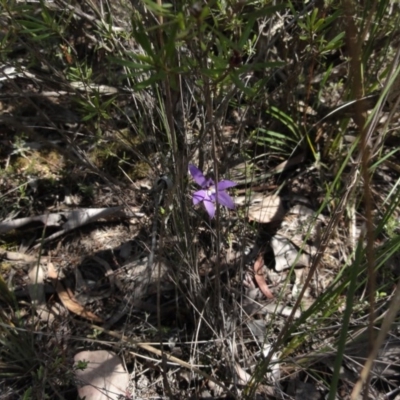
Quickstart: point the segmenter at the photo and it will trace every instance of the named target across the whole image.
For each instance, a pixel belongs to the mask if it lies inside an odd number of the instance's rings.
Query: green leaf
[[[165,72],[162,71],[153,75],[149,78],[135,85],[135,89],[137,90],[141,90],[147,88],[155,83],[162,81],[165,79]]]
[[[4,280],[1,274],[0,275],[0,298],[2,302],[11,306],[15,306],[16,304],[16,300],[13,292],[9,290],[7,283]]]
[[[264,7],[248,13],[243,13],[242,17],[244,18],[242,19],[253,19],[251,18],[259,19],[268,16],[273,15],[278,12],[284,10],[287,6],[287,4],[283,3],[281,3],[283,4],[266,7]]]
[[[145,52],[147,57],[149,57],[154,60],[155,58],[155,54],[154,54],[151,42],[149,38],[149,35],[142,23],[137,20],[133,22],[133,27],[132,34],[135,39],[143,49]]]
[[[332,14],[325,18],[324,22],[321,28],[322,29],[324,29],[331,25],[332,23],[342,15],[342,11],[341,10],[337,10]]]
[[[237,46],[237,50],[240,51],[245,45],[248,40],[249,36],[253,33],[254,29],[254,25],[256,21],[256,19],[254,18],[250,18],[247,22],[243,30],[243,32],[241,36]]]
[[[250,88],[245,86],[239,77],[239,74],[237,73],[231,73],[230,76],[232,80],[233,83],[248,96],[250,97],[254,96],[255,92]]]
[[[297,143],[297,141],[290,137],[289,137],[285,134],[279,132],[273,131],[266,129],[260,128],[259,131],[264,133],[268,137],[258,137],[259,140],[270,140],[270,138],[274,138],[274,140],[283,140],[279,143],[282,143],[286,145],[286,141],[290,141],[296,143]]]
[[[175,62],[176,51],[177,45],[176,39],[178,30],[178,24],[174,23],[171,28],[171,29],[168,30],[168,39],[165,44],[165,54],[168,60]]]
[[[283,62],[265,62],[261,63],[251,63],[240,66],[235,69],[235,71],[241,74],[246,73],[250,71],[262,71],[268,69],[268,68],[273,69],[279,68],[284,66],[286,64]]]
[[[150,0],[142,0],[148,10],[149,10],[160,16],[171,16],[172,14],[170,10],[172,7],[172,5],[168,3],[163,3],[161,6],[155,2]]]
[[[180,12],[176,15],[176,21],[178,24],[179,28],[181,31],[185,31],[186,29],[185,19],[183,14],[184,13]]]
[[[341,48],[343,44],[343,39],[345,35],[345,32],[342,32],[337,35],[329,42],[325,45],[321,53],[322,54],[329,51]]]
[[[318,9],[316,6],[311,13],[309,20],[310,22],[310,26],[312,30],[315,27],[316,23],[316,19],[318,15]]]
[[[282,111],[277,108],[273,106],[267,111],[267,114],[269,114],[273,117],[278,120],[283,124],[292,132],[295,137],[299,138],[299,133],[298,128],[296,124],[291,117]]]
[[[136,62],[118,58],[114,57],[108,57],[108,59],[116,64],[121,65],[133,70],[137,70],[141,73],[148,71],[154,70],[154,66],[140,63],[136,63]]]

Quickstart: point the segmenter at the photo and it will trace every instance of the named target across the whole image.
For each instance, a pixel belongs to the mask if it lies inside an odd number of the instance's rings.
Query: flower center
[[[210,196],[214,194],[215,194],[216,190],[215,191],[215,186],[211,185],[213,186],[210,186],[207,190],[207,195]]]

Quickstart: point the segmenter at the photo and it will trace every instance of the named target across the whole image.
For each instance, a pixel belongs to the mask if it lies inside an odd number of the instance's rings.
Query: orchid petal
[[[206,199],[207,199],[209,200],[209,196],[207,190],[199,190],[193,194],[193,204],[196,205],[200,203],[200,202],[205,200]]]
[[[231,197],[224,191],[218,191],[218,203],[230,209],[235,209],[235,205]]]
[[[217,190],[220,191],[225,190],[229,188],[233,187],[237,185],[238,184],[232,181],[227,180],[223,180],[219,182],[218,181]]]
[[[212,201],[207,199],[204,200],[204,205],[206,209],[206,210],[212,220],[213,216],[214,218],[215,212],[215,207]]]
[[[197,184],[202,187],[208,187],[205,185],[207,185],[209,180],[205,178],[205,177],[201,171],[195,166],[191,164],[189,164],[189,171],[192,177]]]
[[[212,178],[208,178],[205,183],[203,187],[208,188],[212,186],[214,186],[214,180]]]

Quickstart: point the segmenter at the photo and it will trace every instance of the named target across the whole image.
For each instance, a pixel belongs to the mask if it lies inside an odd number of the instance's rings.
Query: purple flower
[[[189,171],[195,181],[202,189],[193,194],[193,204],[196,205],[203,202],[207,212],[212,219],[215,214],[215,207],[214,203],[218,202],[220,204],[230,209],[234,209],[235,205],[233,201],[226,191],[226,189],[236,186],[236,183],[228,180],[221,180],[216,187],[214,181],[210,178],[206,178],[200,170],[195,166],[189,163]]]

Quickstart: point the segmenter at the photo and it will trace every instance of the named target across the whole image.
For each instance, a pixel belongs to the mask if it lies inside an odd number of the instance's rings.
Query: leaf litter
[[[315,201],[318,196],[315,186],[296,178],[295,168],[300,168],[309,158],[303,153],[279,161],[278,165],[254,161],[256,176],[237,179],[238,187],[233,190],[249,192],[248,183],[257,193],[233,197],[238,211],[221,221],[222,231],[229,239],[223,246],[217,259],[213,245],[214,225],[199,224],[198,213],[190,214],[195,234],[185,245],[186,249],[197,247],[199,259],[188,259],[187,254],[176,254],[183,239],[172,235],[165,240],[161,255],[151,264],[154,210],[154,202],[147,190],[140,191],[140,182],[131,182],[134,194],[124,186],[118,188],[118,202],[114,191],[104,185],[92,200],[98,203],[85,207],[75,202],[76,208],[56,212],[63,197],[59,193],[28,209],[23,218],[15,218],[15,211],[8,202],[11,212],[0,224],[1,234],[24,233],[19,246],[1,253],[8,285],[14,290],[26,288],[39,320],[33,319],[33,324],[69,324],[78,336],[92,339],[91,345],[102,347],[96,340],[100,328],[81,329],[79,323],[85,320],[106,324],[141,342],[140,349],[128,363],[137,383],[142,382],[141,394],[159,396],[165,389],[161,382],[162,371],[167,374],[173,389],[186,399],[192,396],[222,397],[234,387],[238,399],[254,371],[254,365],[269,353],[274,338],[291,312],[293,303],[301,289],[310,266],[317,252],[322,220],[314,217],[319,201],[306,207],[301,204],[287,205],[287,197],[272,193],[270,186],[279,184],[280,173],[286,181],[291,201],[300,195]],[[259,395],[289,395],[296,399],[321,398],[321,393],[308,377],[298,375],[291,380],[279,353],[272,355],[274,368],[264,380],[272,386],[264,385]],[[86,353],[87,358],[100,369],[102,383],[88,377],[89,395],[97,396],[100,387],[111,393],[126,395],[126,372],[115,353],[100,350],[98,355]],[[323,292],[338,272],[347,248],[340,240],[329,249],[306,294],[310,306]],[[43,116],[35,110],[33,115],[2,118],[8,129],[17,127],[32,135],[29,145],[17,150],[23,153],[42,148],[43,144],[71,144],[52,126],[48,127],[57,138],[46,141],[46,134],[37,129],[33,131],[16,123],[43,124]],[[40,102],[53,121],[71,125],[81,122],[79,116],[57,99],[52,88],[40,94],[53,100]],[[221,278],[226,322],[224,338],[211,334],[221,328],[209,305],[216,283]],[[77,93],[71,89],[91,95],[127,94],[118,87],[71,82],[67,85],[70,92],[56,92],[58,97]],[[32,95],[32,88],[38,82],[48,89],[46,79],[23,69],[17,74],[11,69],[12,79],[19,83],[27,98]],[[220,143],[221,154],[233,143],[240,143],[242,116],[235,125],[223,130],[225,143]],[[45,314],[46,306],[50,312],[57,297],[69,312],[61,316]],[[98,168],[87,162],[85,174],[78,174],[78,180],[91,171],[107,180],[106,167]],[[136,348],[121,336],[111,345],[127,355],[126,348]],[[109,370],[102,371],[110,360],[124,380],[116,385]],[[91,138],[91,125],[87,130],[74,132],[74,141],[84,136]],[[97,18],[78,10],[75,18],[93,21]],[[40,189],[27,188],[28,195],[36,199],[43,195]],[[176,371],[176,363],[190,372],[183,380]],[[227,342],[235,348],[228,356],[221,343]],[[237,217],[241,212],[249,219],[251,228]],[[84,342],[70,342],[69,354]],[[113,128],[102,124],[105,135],[113,135]],[[77,39],[84,42],[98,36],[86,34]],[[151,113],[151,98],[141,119]],[[255,150],[246,141],[240,151]],[[163,343],[163,351],[145,343]],[[318,181],[317,174],[307,173],[309,181]],[[136,104],[140,104],[138,94],[128,93],[129,99],[133,96]],[[242,165],[242,161],[233,159],[232,168]],[[72,204],[67,194],[62,207]],[[302,317],[302,310],[296,310],[295,319]],[[187,133],[195,143],[197,133]],[[169,346],[175,336],[179,338],[174,346]],[[286,380],[290,382],[286,389],[280,384]],[[59,164],[77,171],[64,161]],[[215,274],[217,263],[220,268],[220,276]],[[45,283],[53,282],[53,292]],[[156,161],[161,154],[150,154]],[[249,118],[244,122],[250,125],[255,123]],[[16,89],[6,85],[5,92]],[[217,385],[226,381],[235,385]],[[160,331],[157,318],[165,329]],[[88,151],[83,140],[79,145]],[[25,175],[24,164],[19,168]],[[16,132],[10,130],[10,139]],[[12,164],[10,155],[6,164]],[[397,357],[395,352],[387,357]],[[235,360],[229,364],[230,356]]]
[[[48,267],[48,276],[44,279],[50,279],[61,302],[69,312],[89,321],[100,323],[107,321],[104,327],[109,329],[124,320],[125,329],[137,330],[135,316],[144,311],[150,317],[149,324],[156,323],[152,316],[157,312],[156,296],[159,276],[161,280],[161,295],[165,304],[163,308],[166,317],[177,311],[168,311],[167,303],[179,284],[175,276],[176,270],[168,259],[162,261],[160,270],[154,264],[152,269],[148,269],[148,248],[142,244],[148,242],[150,230],[141,235],[134,224],[134,241],[131,228],[125,230],[117,218],[109,221],[96,217],[103,214],[95,210],[91,218],[86,209],[71,215],[80,216],[72,225],[74,230],[81,228],[79,220],[87,227],[87,237],[73,239],[65,249],[71,254],[74,267],[68,266],[61,275],[55,269],[47,254],[42,259],[44,267],[32,268],[30,276],[40,278],[37,283],[43,283],[42,269]],[[257,205],[249,219],[258,222],[271,235],[269,243],[273,255],[274,267],[269,266],[264,243],[253,243],[246,262],[250,285],[243,291],[248,297],[241,305],[246,314],[257,318],[246,323],[248,329],[256,338],[264,353],[268,352],[268,345],[263,344],[265,331],[270,321],[287,317],[291,312],[290,303],[299,291],[310,263],[318,248],[320,224],[325,224],[324,218],[316,215],[312,209],[301,204],[286,208],[287,197],[274,195],[263,197],[257,194]],[[329,282],[321,282],[325,273],[331,278],[339,266],[336,254],[332,250],[331,264],[322,268],[311,286],[312,290],[305,294],[309,308]],[[240,383],[246,385],[251,375],[246,363],[235,361],[235,369]],[[228,257],[228,250],[225,255],[227,270],[233,270],[243,262],[241,251]],[[35,264],[36,257],[6,251],[2,257]],[[39,318],[41,307],[47,303],[43,298],[43,291],[31,296],[31,300],[36,304]],[[217,259],[206,256],[208,267],[203,276],[211,275]],[[274,389],[269,386],[259,389],[271,395],[280,389],[279,379],[275,379]],[[282,291],[293,267],[295,271],[295,281],[287,287],[292,290]],[[76,278],[75,287],[65,280],[65,275],[74,270]],[[279,354],[273,355],[275,368],[280,369]],[[105,285],[107,289],[104,296],[98,294],[98,290]],[[87,388],[89,396],[97,391],[90,385],[91,389]],[[96,249],[91,257],[86,256],[88,250]],[[83,298],[81,294],[85,288],[89,289]],[[139,319],[142,330],[147,325]],[[300,318],[301,312],[297,311],[295,317]],[[287,299],[287,303],[280,301],[282,297]],[[94,272],[94,265],[99,272]],[[274,382],[271,374],[270,383]],[[197,380],[192,377],[189,382]],[[81,251],[83,255],[76,257]],[[175,282],[171,287],[170,282]]]

